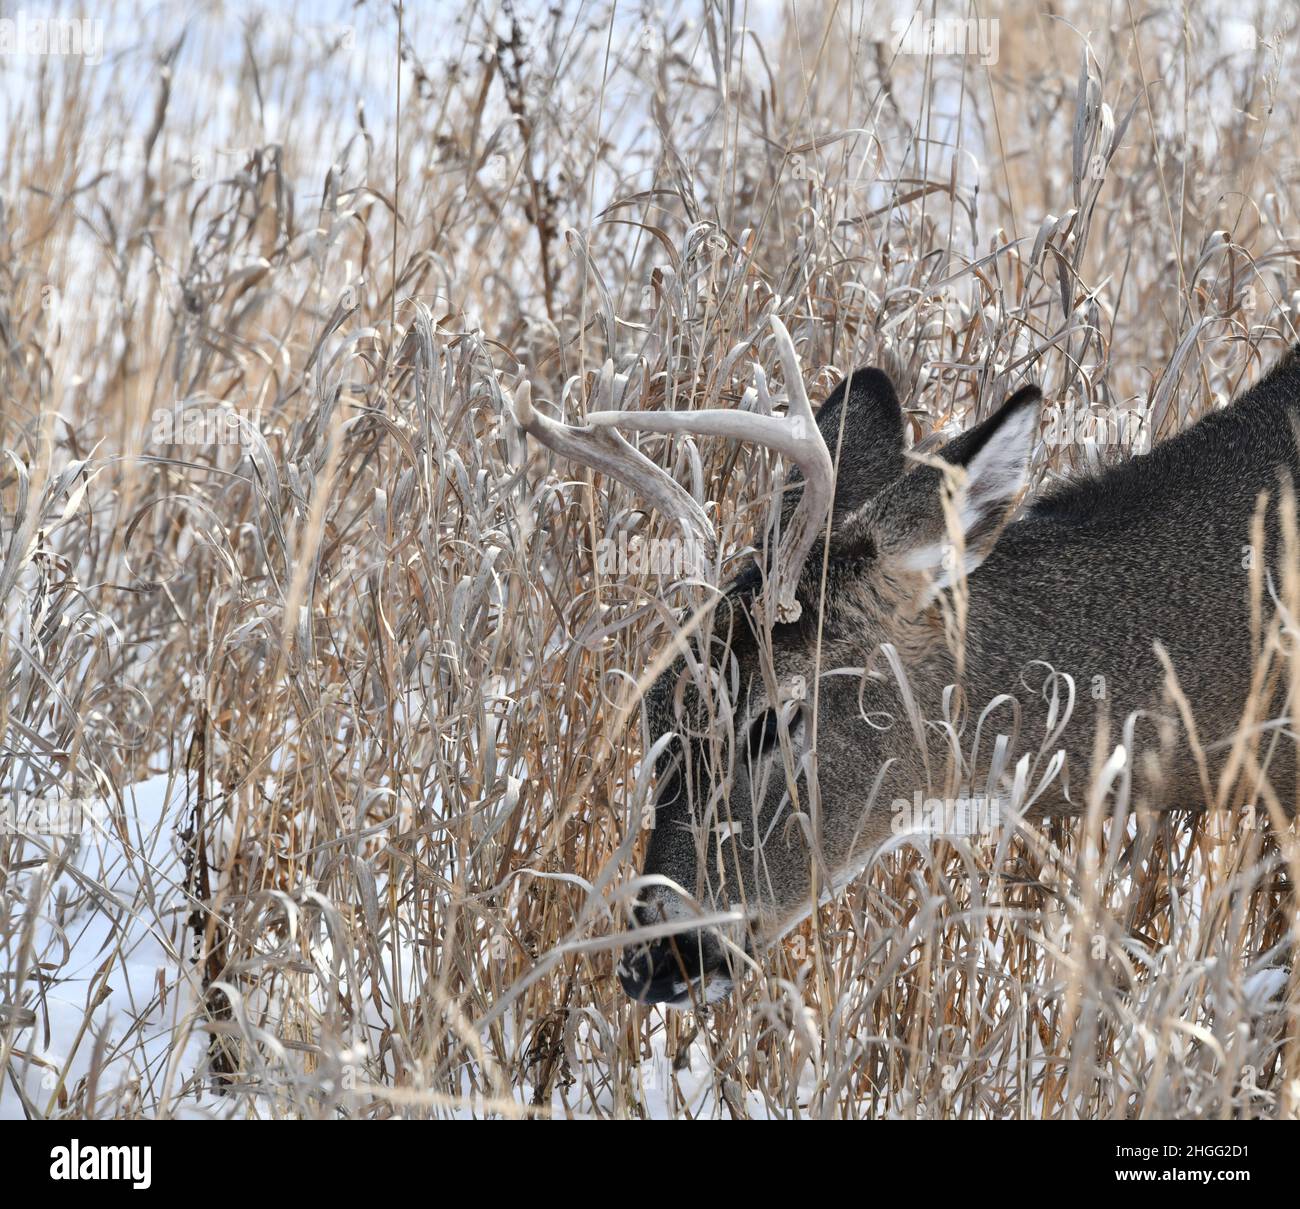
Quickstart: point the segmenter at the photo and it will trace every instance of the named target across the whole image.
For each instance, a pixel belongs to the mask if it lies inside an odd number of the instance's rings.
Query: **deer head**
[[[625,991],[641,1001],[685,1005],[726,995],[746,954],[778,938],[854,872],[891,833],[890,801],[931,784],[927,743],[911,722],[959,673],[959,656],[946,640],[944,588],[960,587],[990,552],[1025,482],[1040,397],[1036,388],[1022,389],[986,420],[924,461],[905,454],[902,411],[889,377],[877,369],[860,370],[842,382],[813,419],[792,342],[778,319],[771,324],[784,368],[788,404],[783,417],[733,410],[660,413],[594,412],[583,429],[560,425],[534,412],[524,391],[515,413],[522,427],[553,450],[625,481],[710,549],[714,539],[702,509],[682,487],[623,440],[618,431],[688,432],[757,442],[781,453],[798,468],[768,544],[776,552],[721,588],[704,625],[645,697],[648,751],[655,761],[657,800],[635,920],[657,939],[628,948],[618,968]],[[694,926],[701,915],[729,911],[735,927]]]

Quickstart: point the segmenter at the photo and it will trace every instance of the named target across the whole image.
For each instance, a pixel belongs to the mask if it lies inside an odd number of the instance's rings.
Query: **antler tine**
[[[834,466],[829,451],[818,429],[802,380],[798,358],[791,337],[781,320],[773,315],[771,322],[786,381],[787,413],[783,418],[730,409],[672,412],[640,412],[602,411],[588,414],[587,425],[592,434],[620,429],[675,434],[711,435],[750,441],[772,449],[799,466],[804,478],[803,494],[780,543],[769,587],[775,606],[775,619],[784,623],[797,620],[802,610],[795,594],[804,564],[825,521],[833,499]],[[760,378],[760,397],[766,393],[764,381]]]
[[[665,515],[677,518],[687,539],[699,542],[710,564],[716,560],[716,540],[712,526],[702,507],[676,480],[630,445],[620,434],[609,427],[578,427],[556,422],[540,414],[531,405],[531,384],[525,379],[516,390],[513,403],[516,422],[533,437],[560,456],[613,477],[626,485]]]

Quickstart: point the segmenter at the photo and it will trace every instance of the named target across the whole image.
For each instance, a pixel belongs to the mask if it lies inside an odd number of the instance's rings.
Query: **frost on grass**
[[[5,1115],[899,1117],[1295,1116],[1299,1104],[1294,825],[1259,827],[1269,745],[1293,734],[1292,719],[1254,718],[1261,768],[1224,788],[1215,818],[1135,816],[1090,830],[1082,821],[902,847],[880,859],[750,970],[736,999],[670,1016],[625,1003],[612,974],[647,822],[636,686],[702,592],[698,577],[604,554],[652,548],[680,531],[619,483],[552,459],[513,422],[523,383],[537,413],[573,424],[612,397],[626,410],[743,407],[757,368],[781,384],[771,320],[790,331],[814,404],[856,365],[882,364],[898,382],[916,447],[972,425],[1023,376],[1041,384],[1049,412],[1034,487],[1143,448],[1224,402],[1297,339],[1296,97],[1279,86],[1296,38],[1290,5],[1250,5],[1257,40],[1239,47],[1214,5],[1167,6],[1132,26],[1069,0],[1053,22],[1001,22],[997,64],[894,53],[865,4],[758,6],[702,6],[688,13],[533,5],[405,6],[401,53],[392,7],[347,5],[340,24],[197,13],[179,47],[150,20],[112,22],[111,72],[62,56],[17,65],[0,94],[8,142],[0,168],[0,387],[0,795],[103,802],[105,826],[80,840],[0,833],[0,1110]],[[639,451],[670,471],[714,524],[724,573],[745,564],[783,467],[730,442],[639,435]],[[1293,682],[1295,586],[1258,584],[1269,678]]]

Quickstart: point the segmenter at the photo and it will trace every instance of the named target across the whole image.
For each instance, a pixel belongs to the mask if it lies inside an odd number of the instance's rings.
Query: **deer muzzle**
[[[682,1007],[716,1001],[729,991],[733,983],[725,948],[719,935],[712,929],[705,928],[682,932],[625,948],[617,969],[619,980],[625,992],[637,1002]]]

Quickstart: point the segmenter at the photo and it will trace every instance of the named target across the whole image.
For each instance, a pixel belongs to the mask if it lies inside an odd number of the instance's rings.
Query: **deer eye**
[[[768,708],[752,720],[749,727],[748,742],[748,751],[751,762],[755,762],[762,758],[777,742],[779,717],[776,709]]]

